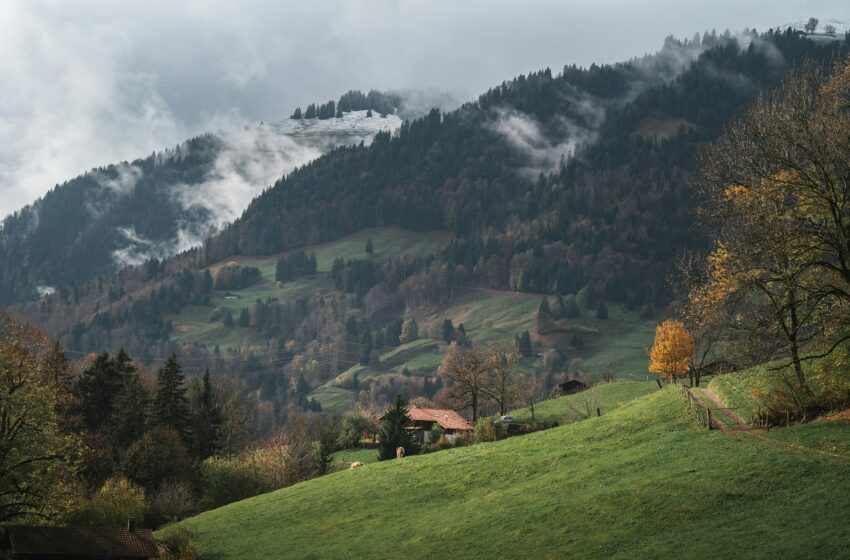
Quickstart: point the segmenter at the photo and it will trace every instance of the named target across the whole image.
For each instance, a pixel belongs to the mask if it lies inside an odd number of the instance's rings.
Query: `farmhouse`
[[[161,553],[150,529],[136,529],[131,521],[126,529],[106,528],[78,528],[35,526],[7,526],[0,538],[0,560],[45,560],[58,559],[87,560],[91,559],[110,560],[130,560],[158,558]]]
[[[575,379],[571,379],[559,384],[558,386],[560,390],[560,395],[568,395],[577,393],[585,390],[589,388],[587,384],[579,380]]]
[[[473,428],[466,420],[453,410],[445,409],[415,408],[409,408],[408,413],[410,420],[407,428],[414,431],[420,442],[427,443],[431,441],[431,429],[435,423],[441,427],[445,436],[452,442],[460,435],[467,432],[471,432]]]

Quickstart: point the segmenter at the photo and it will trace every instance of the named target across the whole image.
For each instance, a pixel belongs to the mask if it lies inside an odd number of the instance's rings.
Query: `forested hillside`
[[[674,258],[684,250],[709,248],[693,214],[698,151],[762,91],[777,85],[792,66],[807,59],[827,65],[848,53],[848,40],[815,43],[792,31],[737,37],[709,34],[683,42],[669,39],[658,54],[611,66],[566,67],[557,75],[548,69],[502,83],[454,112],[431,114],[403,124],[396,134],[378,133],[371,144],[339,147],[286,175],[254,200],[239,219],[196,249],[170,259],[155,260],[61,288],[54,294],[14,308],[55,335],[73,355],[123,347],[133,356],[155,367],[174,351],[193,375],[209,368],[214,376],[238,377],[278,422],[284,420],[286,407],[316,407],[306,395],[339,398],[338,376],[359,364],[384,374],[344,388],[343,401],[382,406],[397,393],[438,398],[440,388],[435,369],[446,344],[483,345],[495,340],[523,342],[524,370],[545,374],[546,392],[565,375],[596,374],[624,353],[611,345],[624,338],[643,353],[647,321],[673,299],[666,283]],[[524,292],[540,303],[522,301],[527,313],[503,329],[491,327],[507,291]],[[472,316],[478,324],[455,325],[464,334],[446,338],[434,326],[417,333],[416,319],[432,324]],[[477,312],[457,312],[451,302],[469,293]],[[414,375],[392,370],[394,362],[413,365]],[[151,175],[179,170],[176,164],[156,166]],[[9,286],[26,286],[33,278],[11,277]],[[22,246],[5,254],[25,262]],[[617,320],[617,328],[599,328],[610,317]],[[185,159],[186,173],[201,168]],[[434,341],[408,347],[420,337]],[[22,216],[8,222],[25,228]],[[4,266],[5,274],[24,274]],[[381,358],[395,360],[379,368]],[[586,323],[579,315],[597,317]]]

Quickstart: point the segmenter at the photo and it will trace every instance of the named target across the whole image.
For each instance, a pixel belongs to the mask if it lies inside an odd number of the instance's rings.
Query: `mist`
[[[548,67],[556,71],[566,64],[609,63],[657,50],[666,36],[688,37],[708,29],[767,29],[812,17],[843,17],[845,2],[793,0],[697,3],[656,0],[640,3],[606,0],[592,4],[546,0],[534,3],[436,0],[428,2],[333,0],[319,3],[248,0],[112,2],[101,0],[6,0],[0,4],[0,129],[0,216],[12,212],[42,195],[53,186],[93,168],[146,155],[213,129],[217,120],[234,117],[250,125],[284,119],[296,107],[337,98],[349,88],[448,92],[452,100],[470,100],[487,88],[519,74]]]

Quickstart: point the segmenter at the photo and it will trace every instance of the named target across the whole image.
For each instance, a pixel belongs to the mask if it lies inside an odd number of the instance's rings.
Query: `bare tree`
[[[485,392],[488,385],[488,355],[477,346],[465,348],[453,341],[444,357],[439,369],[440,374],[446,382],[448,396],[458,409],[470,408],[473,422],[477,420],[480,407],[487,396]]]
[[[524,378],[518,388],[518,395],[522,404],[528,408],[531,415],[532,423],[536,423],[535,410],[536,403],[541,399],[543,387],[542,382],[535,374]]]
[[[501,340],[488,344],[488,375],[487,382],[482,392],[499,406],[500,415],[505,415],[512,404],[516,401],[520,379],[516,369],[520,356],[517,346],[513,345],[509,350]]]
[[[283,466],[283,484],[287,486],[313,478],[319,474],[319,462],[316,448],[309,434],[307,420],[303,415],[297,415],[287,420],[281,441],[285,447],[285,458]]]
[[[811,17],[804,26],[806,33],[811,34],[817,29],[819,22],[818,18]]]
[[[830,24],[827,24],[824,29],[824,31],[827,36],[834,37],[836,34],[837,30],[835,26]]]

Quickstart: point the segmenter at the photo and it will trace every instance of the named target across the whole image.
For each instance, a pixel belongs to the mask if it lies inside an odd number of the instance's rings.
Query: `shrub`
[[[198,560],[199,557],[191,540],[190,535],[185,529],[175,527],[166,530],[159,539],[167,551],[165,558],[169,560]]]
[[[481,417],[474,423],[473,439],[475,443],[487,442],[496,440],[498,435],[497,423],[498,417],[497,416]]]
[[[106,481],[102,487],[71,516],[71,524],[81,526],[104,527],[124,527],[129,519],[142,519],[145,512],[145,493],[143,489],[124,478],[113,478]]]
[[[148,518],[153,526],[157,526],[165,523],[178,521],[192,515],[197,509],[197,503],[192,491],[188,484],[181,482],[166,482],[148,503]]]
[[[156,492],[165,481],[175,482],[182,481],[188,482],[193,479],[194,470],[192,461],[180,437],[174,429],[163,427],[158,427],[145,433],[141,438],[130,446],[125,454],[122,463],[122,469],[125,476],[130,480],[142,486],[149,492]]]

